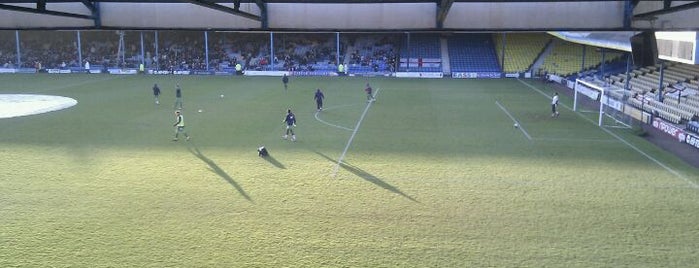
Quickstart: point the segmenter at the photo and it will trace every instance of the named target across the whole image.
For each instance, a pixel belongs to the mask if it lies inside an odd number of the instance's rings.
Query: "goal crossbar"
[[[595,106],[596,111],[588,111],[598,114],[598,126],[604,126],[604,118],[608,118],[614,121],[614,125],[606,125],[606,127],[612,127],[631,128],[630,122],[626,122],[628,116],[625,111],[626,107],[625,101],[627,93],[624,89],[602,85],[594,82],[577,79],[574,86],[574,99],[573,110],[576,111],[580,110],[579,104],[581,95],[585,97],[592,102]]]
[[[574,96],[573,111],[578,111],[577,105],[578,103],[578,93],[582,94],[595,101],[599,101],[599,107],[598,126],[602,126],[603,115],[604,113],[603,108],[604,104],[601,100],[601,98],[604,94],[604,88],[580,79],[576,79],[574,87]]]

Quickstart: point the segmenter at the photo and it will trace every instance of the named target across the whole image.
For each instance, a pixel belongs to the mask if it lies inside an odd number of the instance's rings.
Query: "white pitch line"
[[[576,138],[562,138],[542,137],[536,137],[532,139],[534,140],[541,141],[559,141],[580,142],[614,142],[614,143],[618,142],[617,140],[613,139],[596,139]]]
[[[514,122],[515,123],[519,125],[518,129],[524,134],[527,139],[531,141],[532,139],[532,138],[526,131],[523,127],[521,123],[520,123],[508,112],[506,108],[501,105],[498,101],[495,101],[496,105],[508,115]]]
[[[323,120],[319,118],[320,111],[316,111],[314,115],[315,119],[320,122],[327,125],[345,130],[352,131],[354,130],[343,126],[333,124]],[[325,111],[339,108],[344,107],[358,105],[356,104],[348,104],[344,105],[336,106],[325,109],[322,109]]]
[[[603,131],[607,133],[636,151],[650,160],[663,168],[672,174],[682,179],[695,189],[699,189],[699,184],[695,183],[684,176],[680,173],[669,167],[663,163],[646,153],[622,138],[604,127],[600,127]],[[526,82],[522,80],[516,79],[520,82],[544,96],[548,98],[552,98],[537,88]],[[590,119],[577,112],[574,112],[571,108],[564,104],[560,104],[565,108],[572,111],[580,117],[596,125],[598,123]]]
[[[354,138],[368,110],[371,106],[371,104],[375,101],[369,101],[363,112],[354,129],[341,155],[338,160],[337,164],[334,169],[332,177],[335,178],[342,162]],[[373,97],[375,99],[378,94],[380,89],[378,87]]]

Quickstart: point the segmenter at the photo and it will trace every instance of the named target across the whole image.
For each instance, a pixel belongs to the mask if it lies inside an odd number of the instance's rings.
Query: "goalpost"
[[[631,128],[632,124],[632,118],[626,111],[626,102],[629,97],[626,91],[620,88],[603,85],[589,81],[576,79],[574,87],[574,97],[573,110],[583,113],[594,113],[598,115],[598,126],[625,128]]]

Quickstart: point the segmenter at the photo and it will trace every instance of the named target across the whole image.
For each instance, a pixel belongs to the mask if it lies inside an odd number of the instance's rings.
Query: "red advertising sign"
[[[681,129],[659,118],[654,118],[654,120],[652,123],[653,127],[660,130],[665,133],[670,135],[677,139],[680,142],[685,142],[685,139],[686,135],[683,129]]]

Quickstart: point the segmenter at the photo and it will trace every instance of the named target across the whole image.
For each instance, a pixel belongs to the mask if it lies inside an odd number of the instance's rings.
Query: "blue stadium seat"
[[[501,72],[493,42],[490,34],[463,34],[451,36],[448,40],[451,72]]]
[[[405,41],[401,46],[401,55],[402,62],[409,58],[411,59],[410,67],[410,71],[437,72],[442,72],[441,55],[441,47],[439,37],[435,35],[423,34],[416,34],[410,36],[410,47]],[[420,68],[418,67],[416,62],[414,62],[417,58],[430,59],[435,59],[439,61],[438,66],[424,66]],[[399,71],[408,71],[408,66],[403,64],[399,69]]]

